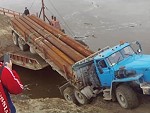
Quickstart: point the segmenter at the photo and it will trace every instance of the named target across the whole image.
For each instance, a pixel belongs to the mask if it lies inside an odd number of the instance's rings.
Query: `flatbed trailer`
[[[11,57],[14,63],[21,66],[32,69],[34,68],[41,67],[41,68],[47,66],[47,64],[51,66],[53,70],[56,70],[59,74],[65,78],[67,82],[61,88],[60,86],[60,90],[63,94],[66,100],[69,101],[76,103],[77,102],[75,98],[75,96],[71,97],[74,95],[74,91],[75,88],[78,93],[82,90],[82,92],[86,92],[89,88],[90,87],[84,88],[88,85],[84,79],[86,74],[81,72],[87,70],[89,66],[87,66],[84,70],[80,70],[81,74],[80,74],[75,70],[73,70],[72,66],[77,62],[86,58],[94,53],[93,51],[88,48],[67,35],[61,31],[48,24],[37,17],[33,15],[29,15],[31,16],[22,16],[16,17],[11,20],[11,25],[12,31],[13,41],[15,45],[19,46],[22,51],[22,55],[18,55],[18,59],[22,59],[19,62],[17,59],[17,55],[13,53],[13,54],[10,53],[12,57]],[[29,57],[32,52],[32,57],[25,58],[24,52],[25,51],[29,52]],[[41,62],[42,60],[38,61],[36,57],[40,57],[39,56],[45,61]],[[23,62],[26,61],[25,66]],[[92,96],[96,95],[95,94],[94,92]],[[38,67],[37,64],[41,65]],[[24,58],[20,58],[20,57],[24,57]],[[90,90],[90,94],[92,93]],[[84,90],[81,89],[85,88]],[[86,78],[88,78],[87,75]]]
[[[48,64],[39,56],[34,54],[30,55],[32,54],[30,52],[26,52],[18,51],[20,52],[16,51],[18,52],[16,53],[9,52],[11,60],[12,60],[12,63],[26,68],[34,70],[39,70],[44,68],[48,66]]]

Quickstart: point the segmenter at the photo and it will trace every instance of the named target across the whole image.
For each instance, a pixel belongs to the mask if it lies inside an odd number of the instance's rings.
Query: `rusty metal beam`
[[[72,60],[58,49],[49,42],[43,38],[41,41],[45,44],[58,55],[61,57],[67,62],[71,65],[73,65],[75,62]],[[19,22],[31,32],[37,37],[41,37],[41,35],[40,35],[33,29],[21,19],[17,19],[18,23]],[[29,24],[32,25],[32,24],[33,23]]]
[[[59,40],[61,40],[70,46],[74,49],[76,50],[86,57],[94,53],[94,52],[88,49],[83,45],[71,38],[62,32],[58,30],[52,26],[44,22],[40,19],[33,15],[29,16],[29,18],[31,18],[33,20],[45,29],[57,37],[61,39]]]
[[[58,55],[61,57],[67,62],[71,65],[73,65],[75,62],[67,56],[54,46],[46,40],[43,40],[44,45],[45,44],[51,49]]]
[[[24,18],[25,22],[27,20],[32,23],[33,23],[31,27],[35,29],[36,27],[36,32],[38,29],[38,33],[44,37],[49,41],[55,46],[59,49],[66,54],[75,61],[75,62],[80,60],[84,58],[86,58],[82,55],[77,51],[76,51],[69,46],[67,45],[63,42],[50,33],[46,30],[43,30],[43,28],[44,27],[42,27],[35,22],[28,17],[30,16],[24,16],[25,20]],[[52,41],[49,40],[52,38]],[[51,37],[50,39],[48,38]],[[42,30],[40,30],[41,28]]]
[[[17,27],[16,27],[14,23],[11,23],[11,25],[14,29],[15,30],[21,35],[24,37],[25,37],[25,35],[24,31],[22,31]]]
[[[28,40],[28,36],[29,35],[25,32],[24,31],[23,27],[22,30],[19,25],[18,27],[19,23],[17,21],[17,19],[12,21],[11,20],[11,24],[12,24],[15,29],[16,27],[15,31],[16,29],[18,33],[22,33],[21,32],[25,35],[19,34],[24,37],[21,38],[26,38],[23,40],[27,40],[30,42],[29,43],[33,42],[31,43],[36,47],[42,52],[44,53],[43,49],[37,44],[34,42],[34,39],[30,38],[30,40]],[[17,22],[17,24],[15,23]]]
[[[39,38],[34,35],[31,35],[30,38],[35,41],[36,44],[40,47],[44,49],[45,53],[47,53],[47,58],[49,58],[52,62],[53,60],[54,64],[56,64],[60,69],[60,70],[64,71],[64,66],[67,67],[67,72],[70,77],[72,76],[72,71],[71,66],[60,57],[54,52],[50,49],[47,48],[50,48],[41,41],[42,40],[36,40]],[[26,33],[27,35],[28,33],[28,36],[32,33],[25,27],[20,23],[16,20],[18,19],[13,19],[12,22],[13,23],[20,29]]]
[[[70,47],[60,40],[53,35],[48,32],[45,30],[41,29],[37,27],[39,25],[36,25],[36,23],[26,16],[23,18],[24,17],[20,17],[21,19],[29,25],[42,36],[47,40],[50,42],[64,53],[76,62],[77,61],[81,60],[81,59],[85,58],[85,57]],[[33,24],[31,26],[31,22],[35,24]]]

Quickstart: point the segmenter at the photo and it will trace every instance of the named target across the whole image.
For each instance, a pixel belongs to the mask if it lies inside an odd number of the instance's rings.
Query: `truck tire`
[[[78,103],[75,97],[74,93],[74,89],[70,87],[67,87],[63,92],[64,97],[66,101],[70,102],[68,103],[73,103],[78,104]]]
[[[84,105],[89,103],[89,101],[86,96],[76,89],[74,90],[74,94],[77,100],[80,104]]]
[[[116,90],[116,97],[118,101],[121,106],[122,107],[127,109],[131,109],[137,107],[139,104],[139,102],[136,94],[132,88],[127,85],[123,85],[125,84],[118,86]]]
[[[13,40],[13,41],[16,46],[20,45],[18,43],[18,38],[19,36],[14,32],[12,32]]]
[[[18,39],[18,43],[21,50],[23,51],[27,51],[29,48],[28,44],[26,44],[24,40],[19,37]]]

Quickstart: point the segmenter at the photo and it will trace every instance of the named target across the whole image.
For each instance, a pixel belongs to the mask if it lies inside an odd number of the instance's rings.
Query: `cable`
[[[59,13],[51,1],[52,0],[48,0],[53,8],[59,16],[63,21],[66,26],[68,27],[68,31],[69,31],[71,35],[75,36],[73,32],[64,20],[63,18]]]
[[[52,14],[53,16],[53,13],[49,10],[47,6],[44,7],[49,11],[50,16]]]
[[[34,4],[36,0],[33,0],[33,1],[29,9],[30,10]]]

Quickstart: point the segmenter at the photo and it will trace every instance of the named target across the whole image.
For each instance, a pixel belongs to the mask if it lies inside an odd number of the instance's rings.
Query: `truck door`
[[[112,69],[109,67],[107,65],[105,61],[106,60],[98,60],[100,61],[96,61],[96,66],[97,64],[96,69],[97,73],[102,86],[109,86],[107,87],[111,86],[112,78],[113,78],[113,74],[114,74]]]

